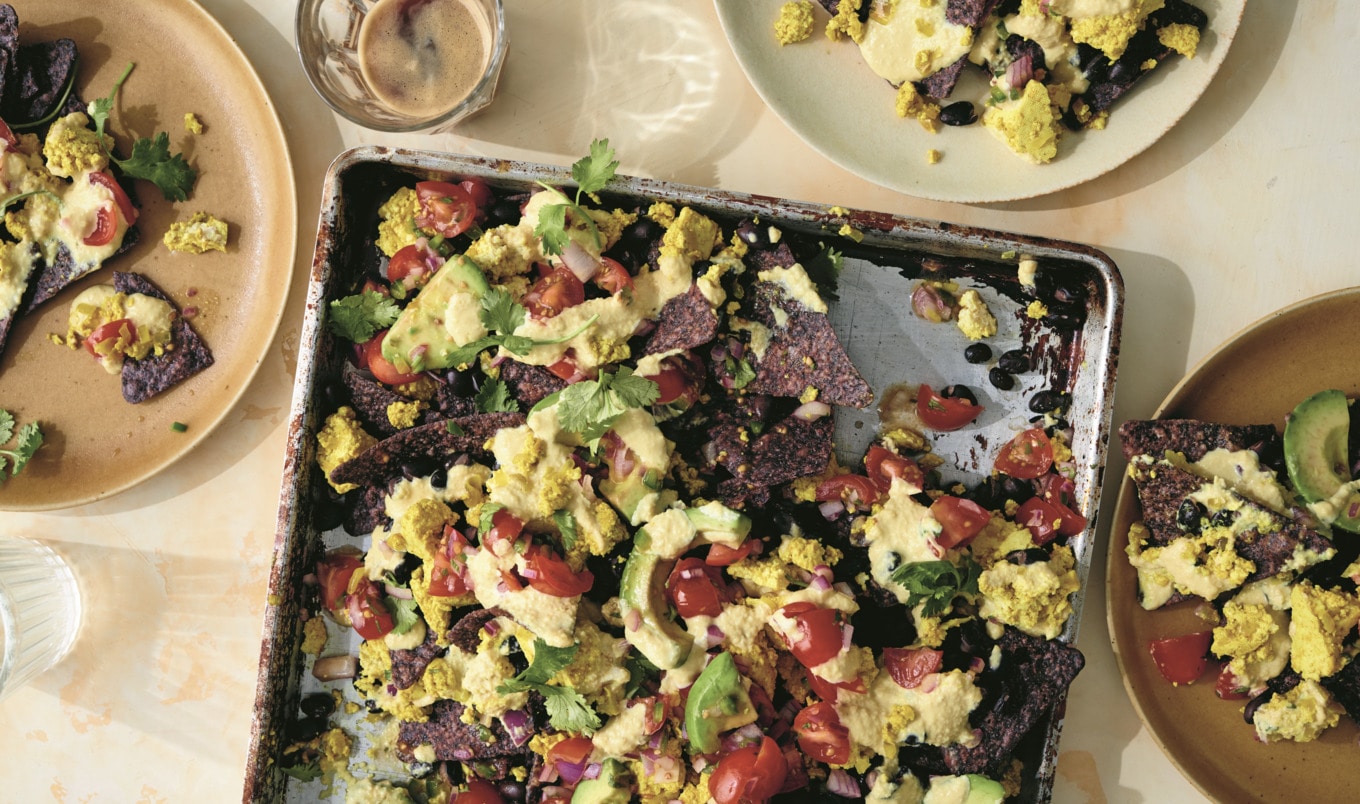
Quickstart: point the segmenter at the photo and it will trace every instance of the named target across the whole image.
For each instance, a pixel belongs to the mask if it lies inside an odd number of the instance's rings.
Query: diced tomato
[[[130,344],[136,340],[137,334],[135,323],[125,318],[107,322],[97,327],[85,338],[83,343],[84,347],[89,354],[97,358],[102,356],[97,348],[99,343],[108,340],[115,340],[123,335],[124,342]]]
[[[322,603],[327,610],[334,611],[338,610],[343,602],[353,573],[362,566],[362,559],[354,552],[338,550],[327,554],[317,563],[316,573],[321,592]]]
[[[347,607],[351,624],[363,639],[380,639],[392,630],[394,626],[392,617],[383,601],[381,593],[376,585],[368,577],[362,577],[347,598]]]
[[[1037,496],[1054,506],[1062,515],[1058,531],[1062,536],[1076,536],[1086,529],[1088,519],[1076,512],[1075,485],[1073,480],[1055,472],[1049,472],[1039,480]]]
[[[443,263],[443,259],[422,241],[400,248],[390,259],[387,268],[387,278],[392,282],[401,282],[408,290],[420,288],[428,281]]]
[[[545,756],[545,763],[551,764],[560,763],[571,765],[578,765],[586,761],[594,749],[593,741],[588,737],[582,736],[576,736],[567,738],[553,744],[548,750]]]
[[[96,213],[95,225],[92,231],[82,239],[85,245],[98,247],[111,243],[116,233],[116,226],[115,211],[110,207],[106,206],[100,208]]]
[[[403,372],[382,354],[382,342],[388,330],[381,330],[363,346],[366,367],[378,381],[393,386],[414,382],[420,378],[421,374]]]
[[[482,546],[498,554],[505,554],[505,548],[498,546],[503,543],[511,544],[518,539],[522,532],[524,522],[504,508],[495,511],[492,515],[491,526],[480,538]]]
[[[0,138],[5,144],[5,150],[14,149],[18,144],[18,140],[8,125],[4,120],[0,120]]]
[[[899,478],[905,481],[919,491],[924,487],[924,473],[914,460],[894,453],[878,445],[871,445],[868,450],[865,459],[866,474],[885,495],[890,491],[893,479]]]
[[[959,429],[974,421],[983,411],[983,407],[963,398],[945,397],[937,393],[929,385],[923,384],[919,387],[917,398],[917,414],[926,426],[939,431],[951,431]]]
[[[893,680],[904,689],[912,689],[920,685],[925,677],[940,670],[944,652],[928,648],[884,648],[882,653],[884,665]]]
[[[545,594],[566,598],[578,596],[589,590],[594,583],[594,575],[589,571],[584,569],[575,573],[566,562],[541,546],[532,545],[526,553],[526,566],[522,574],[532,588]]]
[[[671,702],[669,696],[659,695],[637,699],[639,704],[644,707],[644,733],[649,735],[654,734],[662,728],[668,722],[671,709]],[[753,685],[753,689],[759,689],[758,685]]]
[[[728,597],[725,593],[721,576],[721,570],[697,558],[685,558],[678,561],[665,583],[667,593],[680,616],[685,618],[699,616],[715,617],[721,614],[724,600]]]
[[[533,284],[521,300],[528,313],[538,318],[551,318],[568,308],[585,302],[585,291],[583,283],[571,270],[563,266],[559,266]]]
[[[415,189],[420,206],[420,210],[415,219],[417,226],[425,230],[434,232],[446,238],[456,237],[464,232],[474,224],[478,211],[477,206],[470,192],[462,186],[446,182],[426,181],[417,183]]]
[[[662,360],[660,370],[658,374],[640,375],[658,384],[658,395],[653,405],[667,405],[682,399],[687,405],[691,405],[697,401],[701,392],[702,376],[702,366],[697,366],[689,356],[674,355]]]
[[[106,171],[90,172],[89,177],[92,184],[100,185],[108,189],[114,198],[115,203],[125,222],[129,225],[136,222],[138,213],[130,198],[122,187],[113,176]]]
[[[505,800],[500,794],[498,789],[493,783],[474,777],[469,780],[467,790],[458,793],[451,799],[451,804],[505,804]]]
[[[823,481],[817,487],[815,493],[816,500],[825,502],[838,501],[845,503],[848,507],[867,508],[879,499],[879,489],[868,477],[851,474],[843,474],[834,476]]]
[[[468,543],[461,533],[455,529],[446,526],[444,536],[433,557],[432,563],[428,571],[429,581],[428,594],[437,597],[455,597],[467,594],[470,590],[468,583],[466,560],[464,556]]]
[[[718,804],[759,804],[780,792],[788,772],[788,765],[781,750],[774,740],[767,736],[762,738],[761,744],[735,750],[720,759],[709,781],[709,793]]]
[[[1042,428],[1031,428],[1019,433],[1003,446],[994,464],[996,470],[1018,479],[1035,479],[1045,474],[1053,466],[1053,452],[1051,442]]]
[[[569,348],[562,358],[546,367],[549,372],[570,384],[588,379],[592,376],[582,371],[575,361],[573,353]]]
[[[734,548],[717,543],[711,545],[705,559],[706,563],[715,566],[729,566],[743,560],[754,552],[758,543],[755,539],[747,539],[740,547]]]
[[[601,256],[601,265],[593,280],[598,287],[612,295],[616,295],[626,289],[631,291],[634,286],[632,277],[621,263],[609,257]]]
[[[843,629],[840,612],[834,609],[820,607],[804,600],[784,606],[781,610],[784,616],[796,621],[796,634],[784,636],[793,655],[806,667],[812,668],[824,663],[839,654],[843,646]]]
[[[1249,690],[1225,664],[1217,676],[1215,690],[1217,697],[1226,700],[1240,700],[1248,698]]]
[[[1015,521],[1030,530],[1036,545],[1042,546],[1047,544],[1069,527],[1064,524],[1070,513],[1064,509],[1038,497],[1032,497],[1020,505],[1015,514]]]
[[[850,681],[833,683],[826,680],[809,671],[805,676],[814,693],[823,700],[834,703],[839,698],[839,691],[843,689],[858,694],[865,694],[867,690],[861,678],[856,678]]]
[[[478,216],[481,216],[485,208],[493,199],[492,190],[486,182],[478,178],[466,178],[458,183],[469,195],[478,209]]]
[[[1207,630],[1168,638],[1153,640],[1149,645],[1149,650],[1158,669],[1165,679],[1174,684],[1190,684],[1199,678],[1207,668],[1207,655],[1212,639],[1212,630]]]
[[[803,753],[818,761],[841,766],[849,761],[851,750],[849,730],[843,725],[833,704],[823,701],[809,705],[799,711],[794,720],[793,729],[799,746]]]
[[[942,547],[953,548],[967,544],[986,527],[991,517],[990,511],[973,501],[944,494],[930,505],[930,512],[933,518],[940,523],[942,530],[936,540]]]

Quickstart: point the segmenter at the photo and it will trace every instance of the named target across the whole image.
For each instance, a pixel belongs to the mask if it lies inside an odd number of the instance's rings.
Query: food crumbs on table
[[[797,0],[783,4],[780,9],[779,15],[774,25],[775,36],[781,46],[807,40],[813,32],[813,4],[808,0]]]
[[[171,429],[175,432],[179,433],[183,433],[188,430],[188,426],[181,422],[176,421],[171,424]]]
[[[910,82],[904,82],[899,88],[896,98],[895,109],[897,116],[904,118],[915,118],[923,129],[931,133],[938,133],[940,126],[939,118],[941,110],[940,106],[918,92],[914,84]]]
[[[186,112],[184,116],[184,127],[186,132],[194,134],[202,134],[204,131],[204,126],[202,122],[194,112]]]
[[[848,224],[843,224],[838,231],[838,234],[856,242],[862,242],[863,238],[863,233]]]
[[[926,153],[926,160],[928,164],[938,164],[942,158],[942,153],[937,149],[929,149]]]
[[[969,340],[981,340],[995,335],[997,331],[997,321],[978,292],[971,289],[964,292],[959,298],[959,309],[957,319],[957,326]]]
[[[1018,278],[1022,287],[1035,287],[1038,264],[1037,261],[1031,258],[1022,258],[1018,265]]]
[[[1044,318],[1048,313],[1048,308],[1044,303],[1038,300],[1034,300],[1028,306],[1026,310],[1026,314],[1029,318],[1038,320]]]
[[[206,212],[198,211],[186,222],[177,221],[171,224],[163,239],[164,244],[172,251],[201,254],[209,250],[225,252],[228,238],[228,223]]]

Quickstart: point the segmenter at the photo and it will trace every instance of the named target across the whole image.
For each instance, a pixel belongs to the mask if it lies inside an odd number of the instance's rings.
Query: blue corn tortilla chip
[[[528,747],[516,745],[499,719],[493,719],[489,728],[462,721],[465,705],[453,700],[438,700],[430,707],[428,721],[420,723],[403,721],[400,726],[396,749],[397,756],[408,763],[414,761],[414,750],[423,745],[432,745],[436,760],[446,761],[451,760],[467,761],[495,759],[514,759],[527,762]]]
[[[500,366],[500,378],[508,387],[511,393],[526,409],[530,409],[539,403],[542,399],[567,387],[568,383],[550,372],[544,367],[521,363],[510,359]]]
[[[807,310],[798,310],[790,314],[784,327],[772,331],[769,346],[755,367],[757,377],[746,387],[748,392],[775,396],[800,398],[809,387],[818,391],[817,399],[830,404],[864,408],[873,401],[873,393],[840,344],[827,315]]]
[[[647,342],[642,354],[649,355],[679,349],[687,350],[696,348],[712,341],[716,337],[720,319],[696,284],[692,285],[688,291],[667,301],[661,311],[656,328]]]
[[[131,404],[138,404],[166,391],[212,365],[215,360],[207,345],[182,316],[176,316],[171,331],[173,348],[158,356],[152,355],[140,360],[125,359],[121,372],[122,392],[125,400]],[[131,272],[114,272],[114,288],[121,293],[139,293],[173,303],[167,296],[145,277]]]
[[[18,49],[12,83],[7,83],[0,107],[6,120],[16,124],[42,119],[55,110],[63,103],[69,80],[73,78],[77,63],[77,46],[72,40],[63,38],[48,42],[40,42],[22,46]]]
[[[76,264],[66,244],[59,244],[55,259],[50,263],[43,263],[36,268],[34,276],[30,280],[31,292],[21,311],[27,313],[44,303],[76,281],[101,267],[102,263],[97,262],[80,265]],[[139,231],[134,225],[126,230],[123,242],[115,253],[115,257],[129,250],[138,241]]]
[[[8,4],[2,4],[0,8],[0,99],[4,98],[15,74],[17,57],[19,46],[19,24],[17,14],[14,8]]]
[[[403,430],[379,442],[354,458],[339,465],[330,474],[331,480],[338,484],[353,483],[363,486],[383,485],[388,480],[400,474],[402,463],[425,461],[441,462],[453,455],[484,451],[484,443],[504,427],[516,427],[523,423],[524,415],[516,413],[488,413],[434,422]]]

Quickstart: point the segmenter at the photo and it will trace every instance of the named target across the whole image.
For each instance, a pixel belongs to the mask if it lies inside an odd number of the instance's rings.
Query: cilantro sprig
[[[601,727],[601,719],[582,695],[570,687],[548,684],[549,679],[573,662],[579,646],[575,645],[564,648],[557,648],[549,645],[541,639],[535,639],[533,648],[534,658],[532,663],[518,675],[497,687],[497,693],[504,695],[520,692],[537,691],[544,697],[550,724],[555,730],[592,733]]]
[[[590,154],[572,164],[572,175],[577,184],[575,199],[570,198],[560,190],[539,180],[538,184],[561,199],[560,203],[544,206],[540,211],[534,234],[541,239],[544,253],[550,255],[561,254],[568,244],[567,215],[574,212],[574,218],[585,223],[591,232],[597,245],[603,245],[599,231],[594,221],[581,205],[582,195],[588,196],[598,203],[599,199],[595,194],[604,188],[615,176],[619,164],[607,139],[591,141]]]
[[[965,555],[960,566],[946,560],[905,563],[894,570],[890,577],[892,581],[904,587],[908,593],[906,604],[909,608],[924,603],[922,613],[927,616],[940,616],[950,608],[956,598],[960,596],[972,597],[979,594],[978,583],[982,567]]]
[[[479,316],[482,323],[492,334],[462,346],[452,352],[450,356],[451,364],[457,366],[471,363],[479,353],[488,348],[499,346],[514,354],[524,356],[535,346],[562,343],[575,337],[595,323],[599,315],[593,316],[572,332],[555,339],[540,340],[514,334],[514,330],[524,323],[528,314],[524,307],[515,301],[509,293],[500,288],[492,288],[481,296],[481,308]]]
[[[590,448],[594,449],[599,441],[615,422],[630,408],[642,408],[652,405],[659,396],[659,388],[655,381],[634,374],[631,368],[621,365],[616,373],[602,372],[596,380],[573,383],[561,391],[544,399],[539,406],[556,404],[560,426],[565,430],[579,434]]]
[[[41,446],[43,442],[43,435],[37,422],[30,422],[18,430],[16,442],[12,449],[0,449],[0,485],[6,478],[4,470],[7,464],[9,468],[8,477],[17,476]],[[10,442],[15,436],[15,417],[8,411],[0,408],[0,447]]]
[[[379,331],[390,327],[398,320],[401,310],[391,298],[375,291],[366,290],[359,293],[331,301],[329,306],[330,312],[327,323],[332,332],[356,343],[366,343]]]
[[[111,161],[119,167],[123,174],[132,178],[150,181],[158,187],[168,201],[185,201],[196,182],[197,172],[180,153],[170,154],[168,132],[158,132],[153,139],[144,137],[134,141],[131,154],[127,159],[120,159],[105,146],[105,152]],[[135,66],[130,62],[115,84],[109,96],[92,101],[88,107],[101,146],[105,141],[105,128],[118,93]]]
[[[500,380],[492,379],[486,379],[474,398],[474,402],[478,411],[484,413],[507,412],[515,413],[520,411],[518,402],[510,392],[508,385]]]

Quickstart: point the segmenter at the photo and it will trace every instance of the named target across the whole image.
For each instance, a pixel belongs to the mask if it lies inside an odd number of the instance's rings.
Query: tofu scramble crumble
[[[837,341],[825,316],[837,255],[819,241],[753,220],[725,221],[689,207],[608,203],[612,150],[598,142],[572,172],[582,190],[507,193],[474,178],[396,187],[377,213],[376,266],[363,288],[328,305],[330,329],[355,357],[335,379],[315,451],[339,523],[315,569],[317,604],[304,647],[321,690],[303,698],[300,737],[284,755],[290,773],[319,785],[344,784],[348,801],[812,801],[834,796],[882,801],[1000,800],[1018,795],[1028,773],[1016,745],[1060,702],[1083,659],[1060,640],[1078,580],[1068,539],[1086,529],[1063,473],[1072,460],[1057,422],[1028,427],[997,456],[997,473],[975,489],[943,485],[925,432],[883,431],[853,468],[837,465],[831,443],[833,405],[867,406],[874,396]],[[338,710],[328,691],[352,686],[367,712]],[[401,763],[405,782],[382,770]]]

